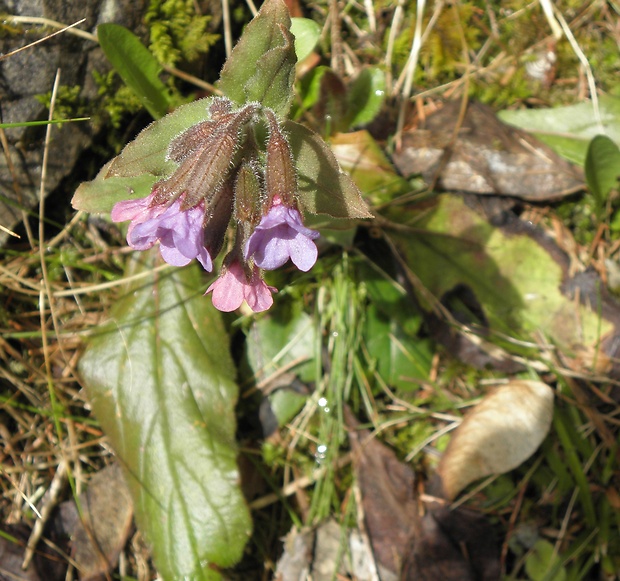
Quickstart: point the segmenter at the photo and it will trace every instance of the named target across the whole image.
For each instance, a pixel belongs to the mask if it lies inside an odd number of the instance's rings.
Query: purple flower
[[[204,244],[204,228],[203,224],[205,211],[203,202],[185,211],[181,211],[182,197],[174,201],[170,206],[160,205],[151,205],[154,192],[145,198],[123,201],[116,204],[111,213],[112,220],[116,222],[131,220],[127,235],[127,243],[136,250],[145,250],[152,247],[156,242],[160,241],[160,253],[166,262],[175,266],[185,266],[195,257],[209,273],[213,268],[212,259]]]
[[[212,292],[213,305],[219,310],[225,312],[230,312],[239,308],[244,300],[254,312],[261,312],[270,308],[273,303],[272,293],[277,292],[275,288],[268,286],[261,277],[258,269],[254,267],[249,281],[242,265],[238,261],[234,261],[229,266],[209,287],[205,294]]]
[[[252,256],[256,265],[262,269],[271,270],[276,269],[286,263],[289,258],[302,271],[307,271],[315,264],[318,254],[316,244],[312,241],[319,236],[318,232],[305,227],[302,222],[299,211],[285,206],[277,198],[268,212],[262,219],[248,240],[244,252],[246,259]]]

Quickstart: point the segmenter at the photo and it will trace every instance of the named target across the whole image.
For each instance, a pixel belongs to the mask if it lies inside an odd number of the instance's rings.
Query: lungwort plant
[[[316,232],[303,224],[308,212],[346,220],[371,217],[357,187],[340,169],[334,155],[318,135],[287,118],[293,97],[296,58],[289,14],[282,0],[268,0],[244,33],[222,71],[219,86],[223,95],[186,104],[151,124],[114,159],[107,163],[93,181],[80,185],[73,200],[74,207],[89,212],[110,212],[114,222],[128,222],[127,243],[138,251],[129,262],[126,290],[111,312],[111,322],[92,339],[79,367],[94,410],[122,465],[133,496],[137,524],[148,539],[162,579],[217,579],[217,569],[238,562],[251,531],[251,519],[239,488],[234,408],[238,392],[220,311],[235,311],[244,301],[256,312],[270,308],[275,290],[263,280],[263,271],[279,268],[289,260],[304,272],[317,261]],[[226,249],[218,277],[207,287],[213,302],[202,296],[206,287],[201,269],[214,271],[222,250]],[[169,264],[184,269],[153,268],[160,256]]]

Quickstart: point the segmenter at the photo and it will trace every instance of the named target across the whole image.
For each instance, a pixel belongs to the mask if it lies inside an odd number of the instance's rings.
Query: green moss
[[[436,79],[451,80],[464,61],[463,50],[476,51],[479,47],[480,27],[472,23],[475,7],[471,4],[456,4],[451,7],[443,10],[436,23],[427,41],[422,47],[420,55],[420,62],[424,69],[426,78],[430,81]]]
[[[193,0],[151,0],[144,20],[150,28],[150,49],[159,62],[166,65],[173,66],[181,60],[193,61],[202,53],[206,53],[220,36],[208,32],[207,28],[211,17],[197,14]]]
[[[97,117],[103,117],[103,121],[108,120],[112,124],[114,128],[119,128],[125,115],[129,113],[137,113],[142,107],[140,100],[131,89],[124,84],[120,83],[116,72],[112,71],[102,75],[95,71],[93,75],[98,88],[98,94],[101,99],[98,108]]]
[[[470,84],[470,97],[474,98],[484,103],[499,109],[512,105],[516,102],[523,101],[540,91],[540,83],[528,78],[525,68],[521,67],[514,71],[514,73],[507,82],[501,83],[500,81],[499,74],[486,77],[477,78],[473,78]]]
[[[61,85],[58,89],[55,100],[54,107],[54,119],[66,119],[89,116],[90,113],[89,106],[84,99],[80,97],[81,87],[78,85],[73,86]],[[46,93],[34,96],[39,102],[49,109],[51,101],[51,91]]]
[[[586,246],[590,245],[596,232],[595,225],[595,214],[590,196],[585,196],[578,199],[572,197],[559,203],[555,209],[558,216],[567,227],[571,230],[575,239],[578,243]]]

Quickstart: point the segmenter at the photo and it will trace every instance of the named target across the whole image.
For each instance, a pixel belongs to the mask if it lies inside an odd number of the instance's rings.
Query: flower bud
[[[197,124],[182,133],[171,142],[168,148],[166,158],[174,161],[179,164],[193,152],[206,143],[215,129],[222,124],[229,123],[233,118],[235,114],[231,114],[232,105],[231,101],[223,97],[214,99],[209,109],[211,119]]]
[[[233,179],[231,176],[223,185],[207,206],[205,211],[204,222],[204,244],[213,260],[217,257],[223,246],[227,230],[232,216],[233,208]]]
[[[170,203],[184,194],[181,205],[181,211],[185,211],[195,206],[204,199],[208,200],[218,192],[230,173],[233,157],[240,144],[240,134],[242,126],[250,120],[256,109],[256,105],[249,104],[236,112],[227,114],[215,120],[204,123],[214,123],[215,126],[198,124],[199,129],[192,128],[177,138],[173,154],[178,159],[182,160],[176,171],[168,178],[156,183],[153,189],[155,205]],[[183,154],[181,145],[185,145],[189,151],[188,155]],[[202,134],[203,141],[197,141],[199,134]]]
[[[207,121],[196,124],[187,130],[171,141],[167,151],[166,158],[180,164],[190,155],[206,143],[217,126],[217,123],[213,121]]]
[[[295,206],[295,198],[297,191],[297,179],[290,146],[285,135],[280,129],[275,115],[269,110],[265,110],[270,130],[266,151],[265,185],[268,198],[267,207],[271,206],[274,199],[279,198],[285,206],[291,207]]]
[[[240,222],[246,222],[252,225],[257,225],[261,218],[261,199],[262,195],[260,170],[255,162],[243,161],[238,171],[235,182],[235,217]]]
[[[209,111],[212,119],[216,119],[230,113],[232,110],[232,102],[228,99],[224,97],[215,97],[213,101],[209,108]]]

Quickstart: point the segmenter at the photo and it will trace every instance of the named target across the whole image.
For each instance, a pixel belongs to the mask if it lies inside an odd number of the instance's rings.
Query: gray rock
[[[47,119],[47,110],[35,97],[50,92],[59,68],[61,85],[82,87],[80,98],[87,102],[96,98],[96,87],[92,80],[92,70],[104,72],[110,68],[97,43],[66,32],[28,49],[0,61],[0,122],[11,123]],[[45,131],[45,126],[5,129],[9,154],[0,146],[0,224],[11,229],[22,219],[22,210],[30,210],[38,204]],[[98,23],[113,22],[123,25],[144,36],[142,17],[148,4],[148,0],[0,0],[0,13],[27,17],[42,17],[68,25],[85,18],[79,28],[94,34]],[[95,130],[89,122],[63,124],[53,128],[45,188],[46,193],[54,190],[73,168],[81,152],[91,144]],[[43,37],[52,30],[39,25],[23,24],[19,34],[0,37],[0,56]],[[0,244],[6,240],[6,234],[0,231]]]

